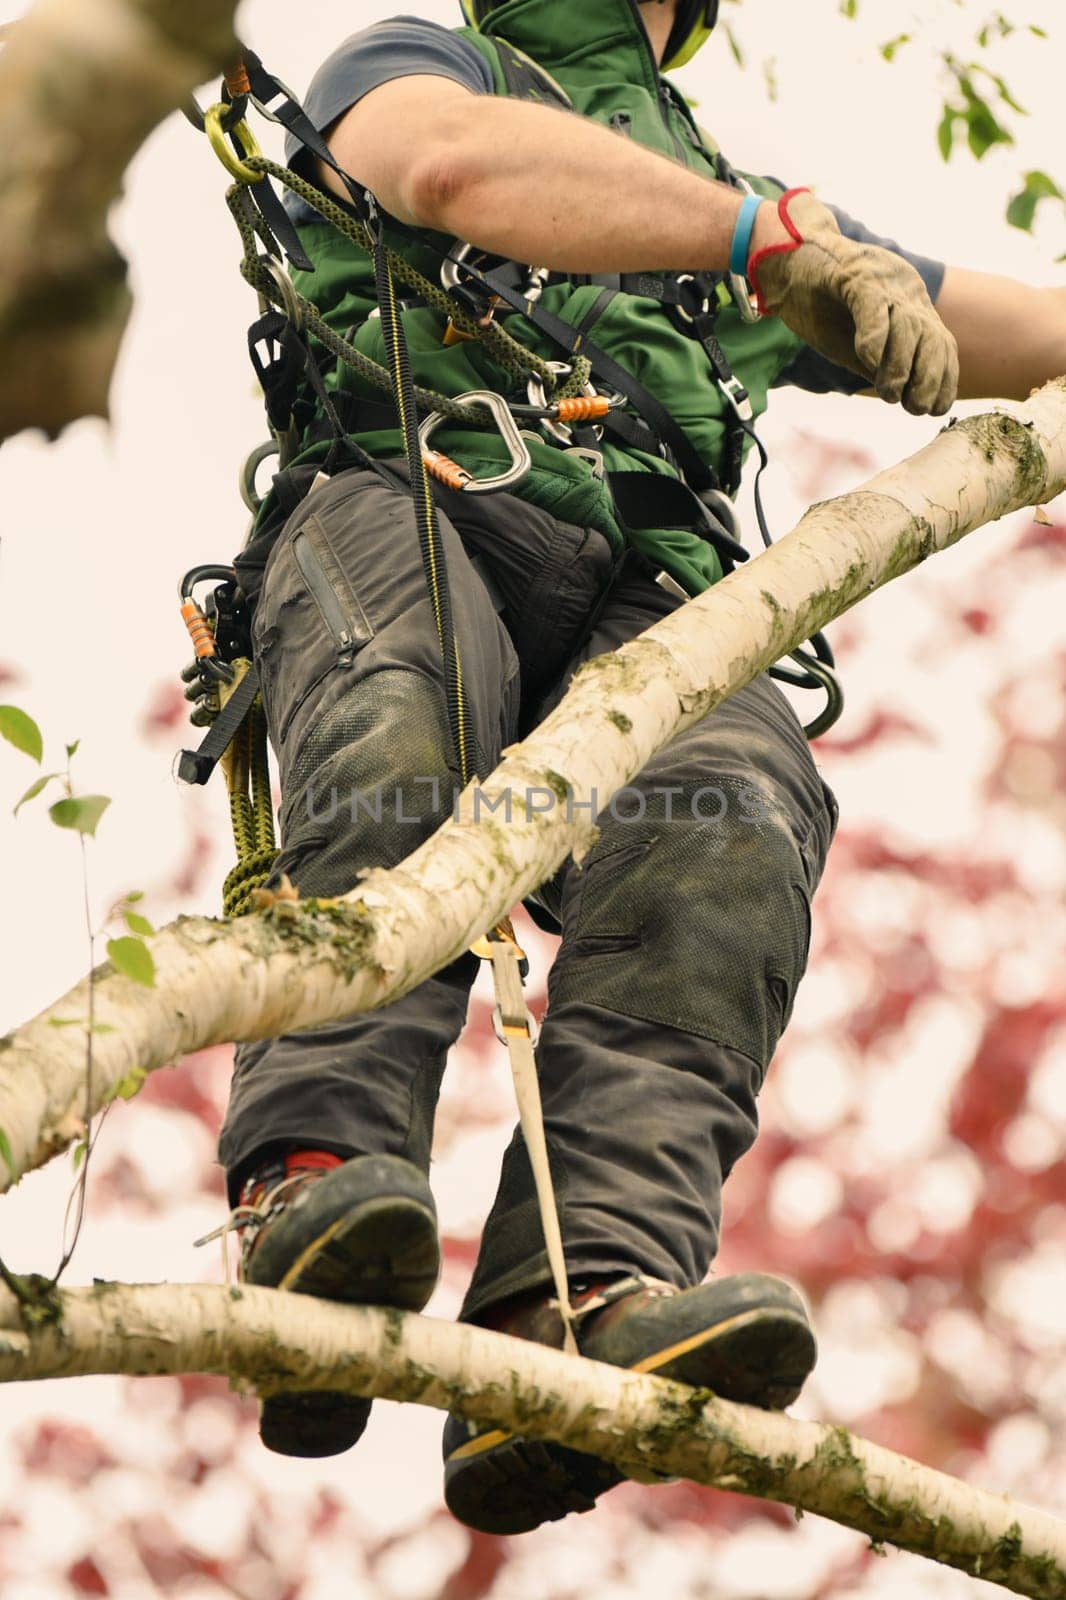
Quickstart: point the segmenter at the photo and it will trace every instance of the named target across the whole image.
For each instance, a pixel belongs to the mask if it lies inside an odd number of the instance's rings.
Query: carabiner
[[[478,479],[450,458],[429,448],[430,438],[436,429],[450,420],[443,412],[432,412],[421,425],[419,435],[423,462],[428,472],[449,488],[469,493],[485,493],[498,492],[512,488],[526,476],[532,465],[530,452],[503,397],[491,391],[472,391],[456,397],[457,402],[481,405],[491,413],[511,454],[511,466],[502,473],[489,479]]]
[[[303,306],[294,284],[283,264],[273,255],[263,252],[257,256],[257,261],[272,278],[281,298],[283,313],[297,333],[303,328]],[[261,300],[266,300],[267,296],[261,296]],[[260,308],[266,310],[265,305]]]
[[[229,108],[224,102],[218,102],[204,112],[204,130],[214,151],[225,168],[239,183],[250,185],[260,182],[266,176],[264,172],[251,168],[237,156],[227,143],[225,123]],[[249,158],[262,156],[262,152],[246,121],[240,120],[229,131],[239,145],[243,156]]]

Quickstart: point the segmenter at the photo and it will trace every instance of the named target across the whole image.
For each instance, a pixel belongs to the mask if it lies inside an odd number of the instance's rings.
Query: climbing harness
[[[730,368],[715,331],[720,307],[732,299],[744,321],[757,317],[743,280],[729,274],[621,274],[605,280],[590,316],[577,328],[542,305],[543,289],[560,275],[491,256],[460,240],[442,254],[439,281],[432,280],[386,243],[375,198],[345,173],[289,88],[248,51],[224,80],[223,99],[203,111],[194,101],[187,111],[235,182],[225,196],[244,248],[240,272],[259,295],[260,316],[249,331],[249,351],[266,403],[272,438],[251,452],[241,473],[241,498],[255,516],[261,507],[255,474],[274,455],[282,472],[296,456],[315,406],[329,430],[330,448],[313,482],[329,477],[343,459],[383,474],[386,470],[357,444],[358,420],[373,408],[328,388],[311,340],[389,398],[376,410],[399,422],[423,563],[442,655],[450,738],[463,784],[475,776],[462,665],[430,479],[465,493],[483,494],[516,488],[532,466],[526,432],[583,458],[609,490],[619,523],[632,532],[668,525],[695,527],[717,552],[725,570],[746,559],[732,507],[747,439],[760,454],[755,484],[756,515],[764,544],[771,543],[759,487],[767,463],[747,391]],[[196,721],[212,723],[200,750],[182,752],[177,769],[183,780],[202,784],[221,760],[226,774],[239,861],[224,890],[226,914],[241,914],[269,872],[274,853],[264,715],[247,637],[234,641],[233,618],[240,605],[233,569],[226,569],[205,613],[191,592],[210,569],[197,568],[182,583],[182,603],[197,659],[185,675]],[[618,292],[655,295],[680,330],[701,343],[724,403],[727,437],[725,481],[699,456],[666,406],[635,377],[589,339],[588,330]],[[272,182],[288,187],[371,258],[387,364],[376,362],[328,325],[316,306],[299,293],[284,263],[312,268]],[[403,329],[403,309],[412,302],[432,307],[445,321],[444,342],[477,341],[525,394],[524,404],[487,389],[449,397],[415,385]],[[246,119],[249,106],[285,128],[338,175],[347,193],[345,205],[263,155]],[[819,635],[769,672],[792,686],[824,689],[827,705],[806,731],[814,738],[834,722],[843,704],[828,643]],[[443,425],[498,429],[508,450],[509,466],[481,479],[430,444]],[[565,92],[538,64],[503,41],[497,42],[509,90],[571,107]],[[604,439],[667,457],[680,475],[603,471]],[[514,311],[559,348],[564,359],[545,359],[515,338],[501,319]],[[686,39],[713,25],[716,4],[682,7]],[[400,229],[440,255],[437,241],[417,229]],[[738,187],[748,186],[719,156],[722,178]],[[475,23],[492,7],[476,3]],[[401,282],[416,300],[400,300]]]

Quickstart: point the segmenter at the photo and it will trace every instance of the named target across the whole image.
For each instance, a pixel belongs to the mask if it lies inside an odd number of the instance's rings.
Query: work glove
[[[778,201],[778,212],[791,240],[759,249],[748,262],[748,277],[757,293],[759,311],[776,315],[818,353],[866,379],[882,399],[915,414],[946,414],[956,398],[959,373],[956,340],[936,313],[918,270],[903,258],[883,248],[855,242],[842,234],[833,214],[807,190],[791,190]]]

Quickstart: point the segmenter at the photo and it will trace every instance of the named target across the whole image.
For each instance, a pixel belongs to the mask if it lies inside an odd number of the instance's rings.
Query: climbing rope
[[[291,170],[257,153],[240,162],[225,145],[227,170],[242,169],[242,177],[226,192],[226,201],[243,243],[242,275],[258,294],[291,316],[297,310],[303,326],[335,356],[370,384],[394,395],[394,375],[329,327],[316,306],[291,285],[281,286],[257,247],[257,237],[271,260],[280,260],[281,249],[248,190],[256,180],[269,176],[289,188],[360,249],[372,256],[375,246],[369,229],[316,187]],[[531,376],[540,380],[554,403],[586,396],[592,364],[584,357],[575,357],[565,381],[560,384],[557,364],[530,350],[493,320],[478,319],[398,253],[383,246],[391,275],[412,289],[460,333],[481,343],[497,364],[523,385]],[[420,412],[439,412],[455,424],[481,428],[494,427],[494,420],[485,409],[465,405],[451,397],[415,386],[414,393]],[[543,416],[545,407],[514,407],[518,415]]]
[[[223,914],[227,917],[239,917],[251,910],[255,890],[264,886],[270,876],[278,855],[273,816],[266,721],[259,694],[223,761],[229,796],[231,824],[238,860],[223,884]]]

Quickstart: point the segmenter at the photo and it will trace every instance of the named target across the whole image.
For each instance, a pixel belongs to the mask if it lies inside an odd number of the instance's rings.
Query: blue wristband
[[[729,267],[731,273],[740,277],[746,276],[752,235],[757,213],[763,201],[763,197],[756,194],[749,194],[745,199],[738,214],[732,242]]]

